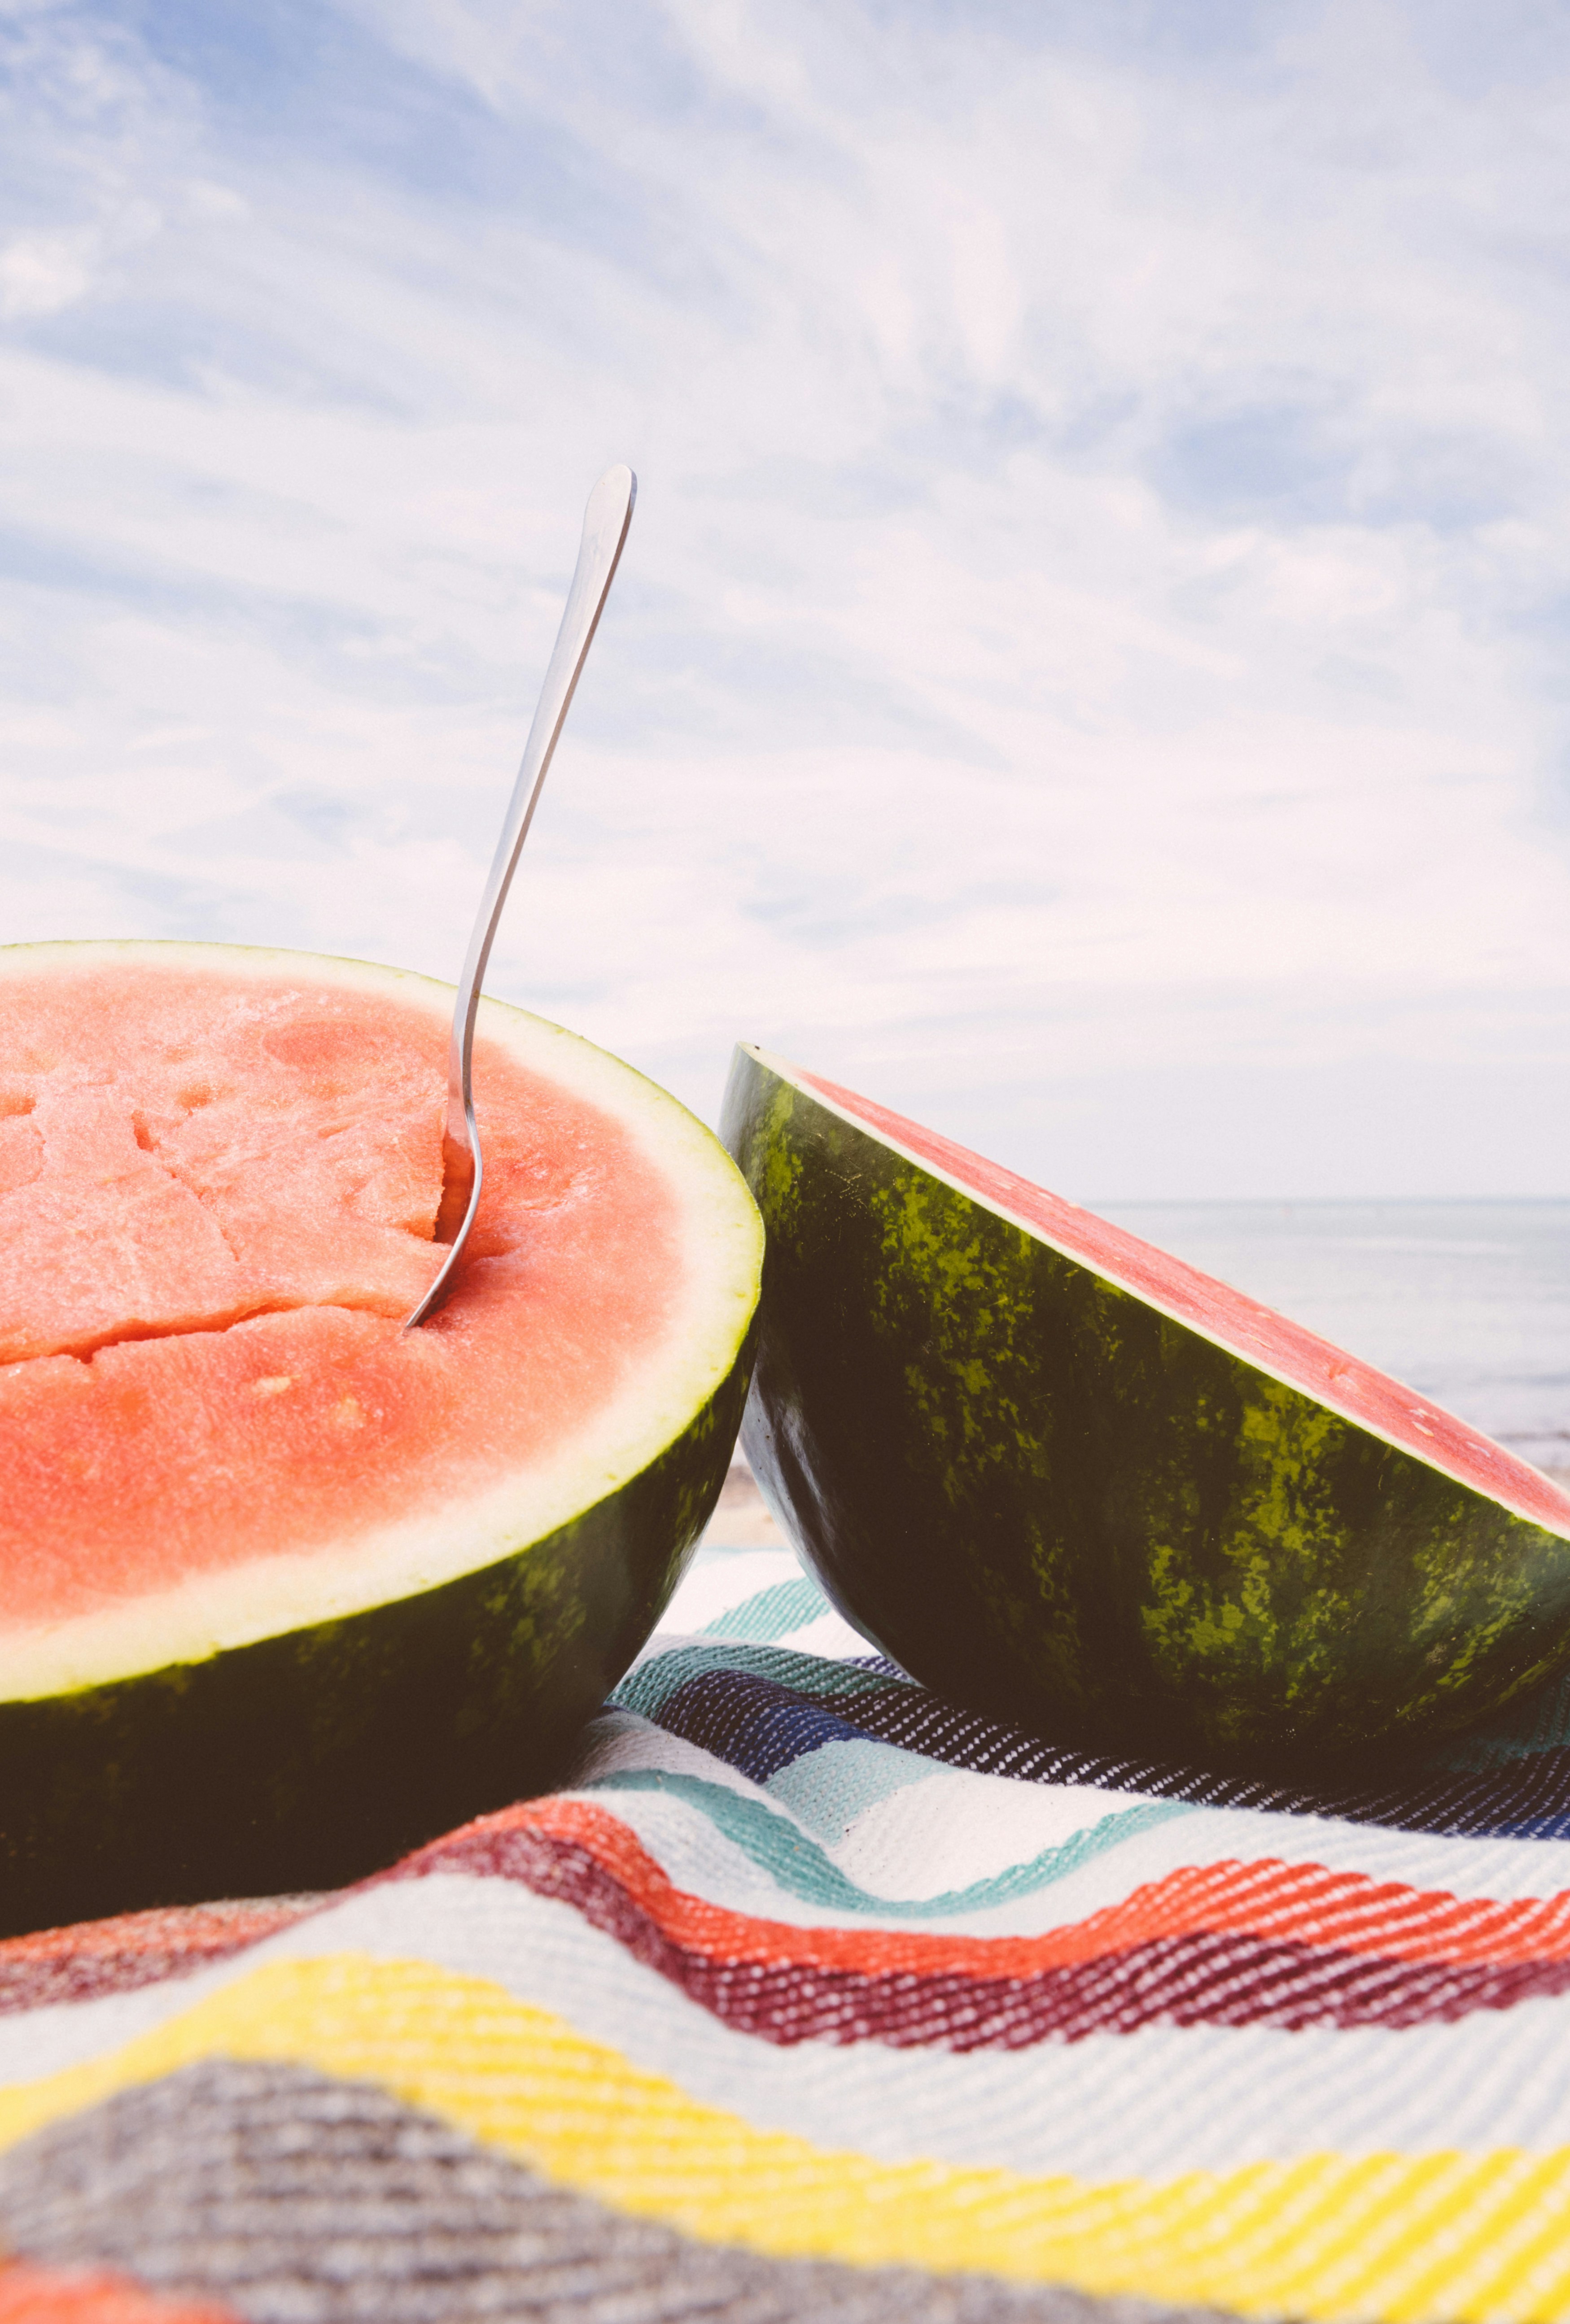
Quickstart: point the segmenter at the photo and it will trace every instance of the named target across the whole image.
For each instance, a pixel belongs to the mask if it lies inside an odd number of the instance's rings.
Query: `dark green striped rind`
[[[738,1051],[726,1093],[723,1134],[764,1214],[767,1241],[756,1369],[742,1439],[760,1483],[841,1611],[916,1679],[974,1709],[1094,1749],[1260,1767],[1324,1762],[1464,1729],[1570,1659],[1570,1545],[1109,1283]]]
[[[658,1457],[617,1490],[557,1530],[492,1564],[421,1593],[182,1665],[50,1699],[0,1703],[0,1935],[158,1904],[337,1886],[376,1869],[454,1824],[548,1785],[575,1734],[623,1674],[657,1620],[720,1494],[745,1397],[753,1348],[750,1334],[723,1383]]]

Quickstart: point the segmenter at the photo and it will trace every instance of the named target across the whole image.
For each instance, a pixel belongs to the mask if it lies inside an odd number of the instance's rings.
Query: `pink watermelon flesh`
[[[658,1344],[681,1273],[677,1194],[624,1125],[490,1041],[477,1044],[476,1076],[486,1159],[483,1204],[452,1299],[416,1333],[401,1324],[442,1257],[431,1240],[441,1181],[446,1028],[432,1011],[360,989],[119,965],[0,982],[0,1633],[52,1623],[257,1557],[332,1544],[485,1489],[572,1435]]]
[[[1251,1298],[1095,1215],[885,1108],[822,1077],[802,1071],[798,1078],[842,1110],[989,1204],[1016,1216],[1051,1245],[1204,1335],[1386,1440],[1554,1532],[1570,1536],[1570,1496],[1553,1480],[1413,1390]]]

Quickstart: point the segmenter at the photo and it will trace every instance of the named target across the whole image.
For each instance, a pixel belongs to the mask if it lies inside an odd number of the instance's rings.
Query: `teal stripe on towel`
[[[891,1899],[873,1895],[845,1876],[821,1848],[788,1818],[722,1784],[670,1769],[616,1770],[590,1781],[589,1791],[657,1792],[678,1798],[699,1813],[783,1889],[810,1904],[846,1913],[899,1919],[936,1919],[996,1907],[1048,1887],[1117,1845],[1191,1810],[1184,1802],[1150,1802],[1101,1819],[1066,1841],[987,1879],[928,1899]]]
[[[820,1590],[803,1576],[768,1586],[703,1627],[701,1636],[771,1642],[827,1615],[832,1610]]]

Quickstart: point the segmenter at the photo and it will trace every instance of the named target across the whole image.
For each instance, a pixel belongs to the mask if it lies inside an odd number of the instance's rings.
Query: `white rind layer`
[[[402,1599],[497,1563],[552,1533],[638,1476],[680,1434],[732,1370],[759,1297],[763,1226],[741,1175],[713,1135],[668,1093],[583,1038],[512,1006],[484,1000],[477,1032],[620,1122],[679,1197],[682,1295],[661,1346],[623,1388],[544,1461],[446,1508],[304,1552],[268,1556],[49,1626],[0,1637],[0,1701],[45,1698],[217,1654]],[[358,962],[279,950],[166,943],[106,942],[0,948],[0,978],[78,965],[86,976],[111,963],[276,981],[295,976],[302,991],[331,985],[414,1007],[447,1028],[454,990],[425,976]]]

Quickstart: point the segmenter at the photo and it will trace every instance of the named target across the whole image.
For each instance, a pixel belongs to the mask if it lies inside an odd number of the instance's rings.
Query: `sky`
[[[305,946],[456,976],[598,472],[624,458],[641,479],[629,546],[516,882],[488,987],[605,1044],[715,1119],[733,1043],[762,1041],[1082,1200],[1570,1194],[1570,11],[1526,0],[341,0],[0,1],[0,940],[122,935]]]

